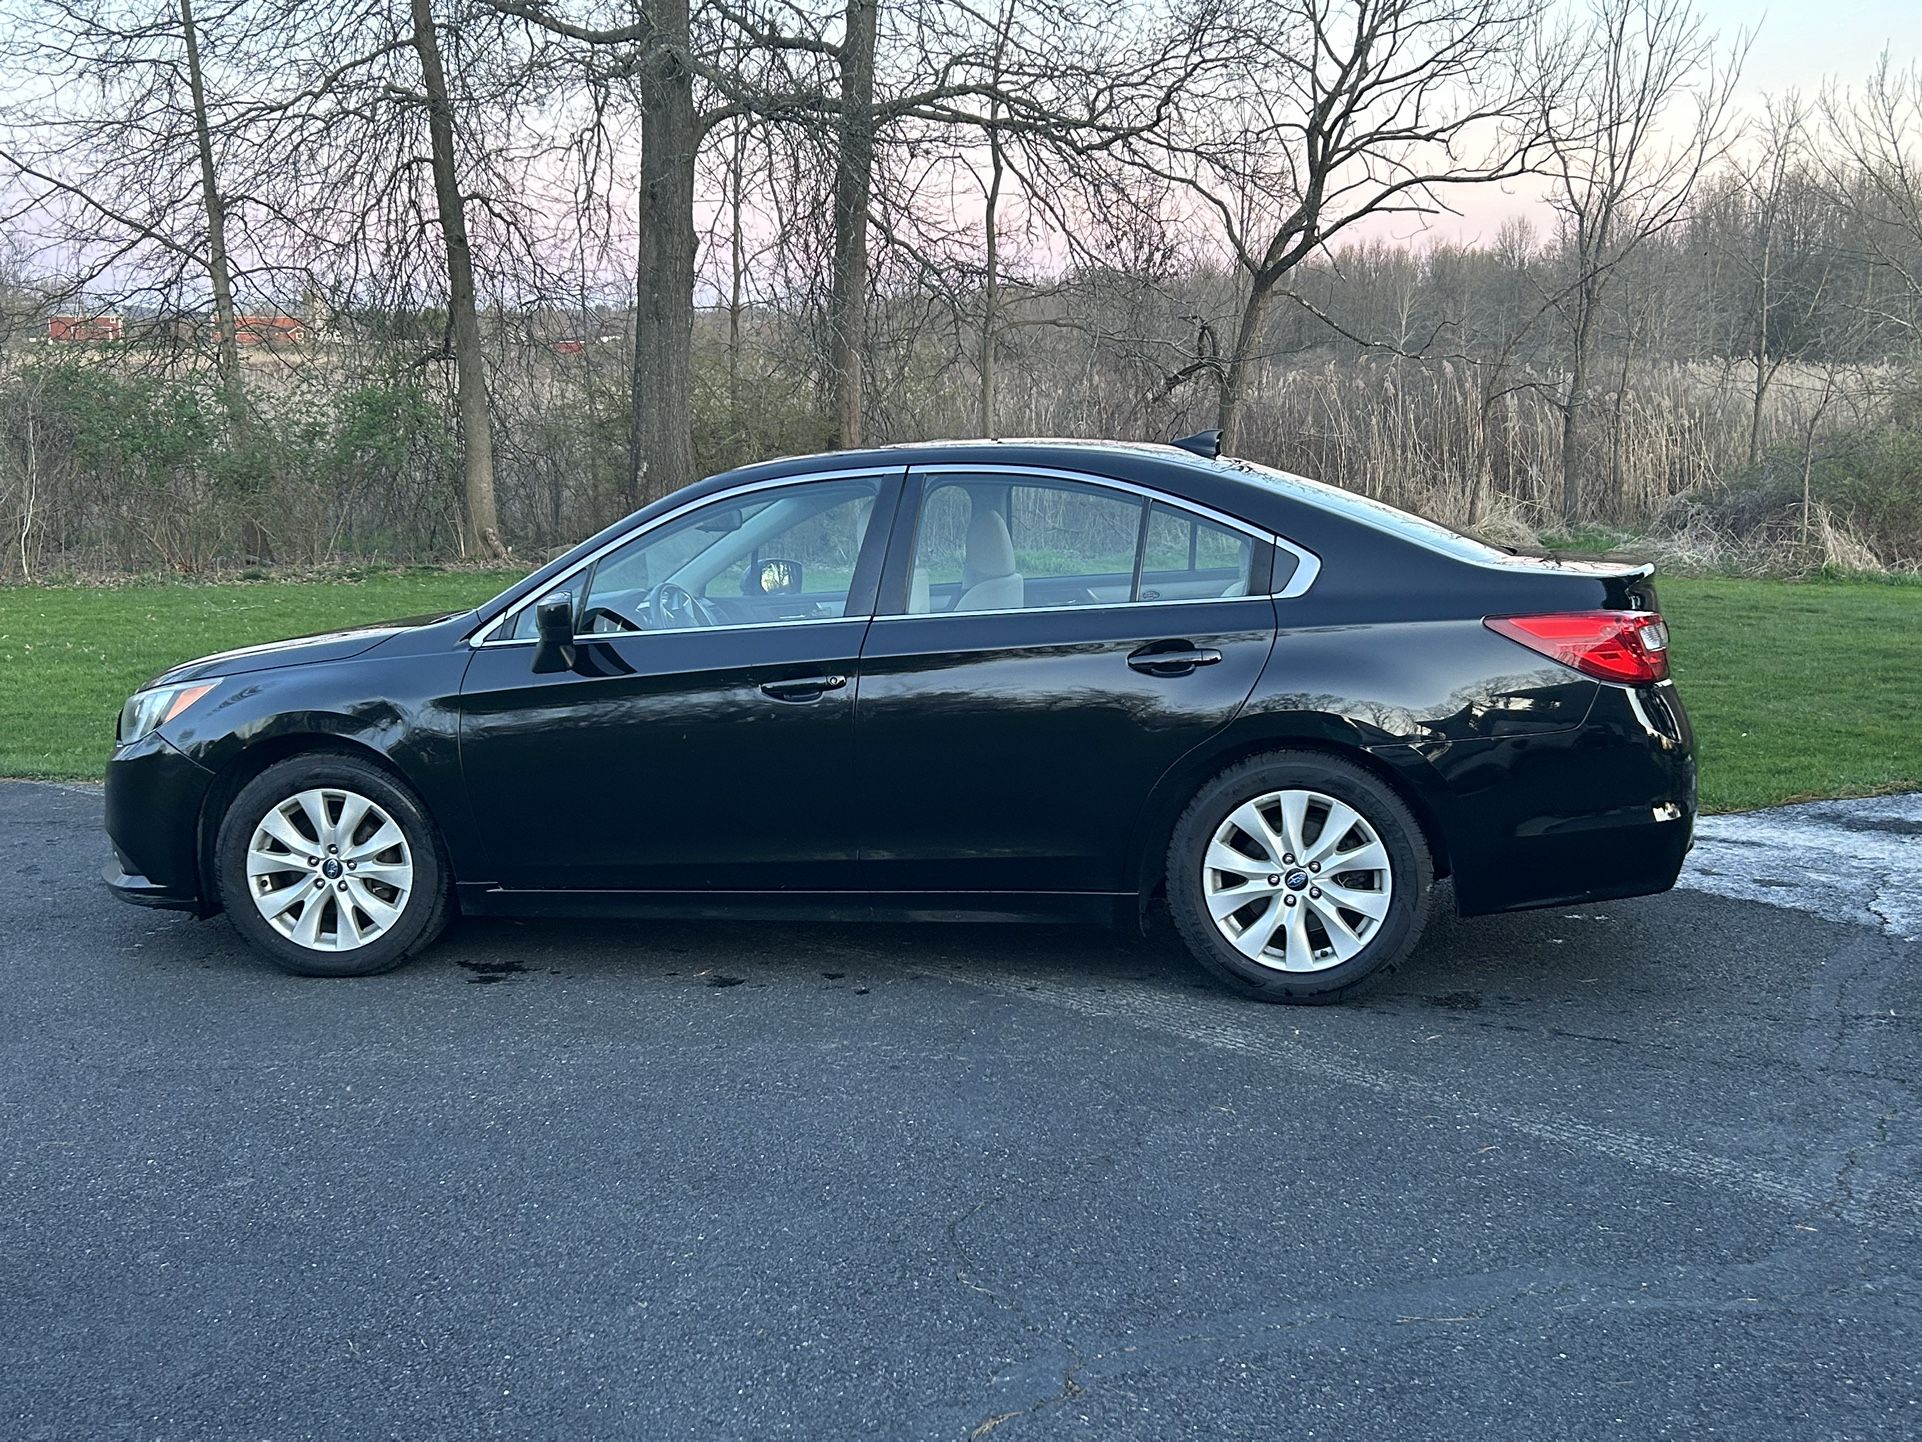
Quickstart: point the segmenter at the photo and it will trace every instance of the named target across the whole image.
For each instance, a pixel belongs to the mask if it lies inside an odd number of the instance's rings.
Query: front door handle
[[[792,702],[812,701],[829,691],[845,688],[848,677],[838,674],[831,674],[770,681],[759,686],[762,693],[773,699]]]
[[[1142,647],[1129,655],[1128,663],[1131,668],[1149,675],[1169,677],[1189,674],[1198,667],[1219,664],[1223,659],[1222,653],[1216,649],[1183,645],[1159,650],[1152,646]]]

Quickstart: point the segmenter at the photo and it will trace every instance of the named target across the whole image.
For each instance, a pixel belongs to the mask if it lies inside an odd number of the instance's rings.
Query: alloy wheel
[[[386,934],[401,918],[414,888],[414,866],[404,831],[380,804],[352,790],[327,787],[304,790],[271,807],[255,828],[245,859],[249,892],[261,916],[280,933],[302,947],[323,952],[353,951]]]
[[[1272,791],[1238,805],[1217,827],[1202,859],[1202,884],[1207,911],[1225,940],[1249,960],[1276,970],[1298,973],[1324,971],[1353,959],[1369,944],[1385,921],[1392,900],[1393,872],[1389,854],[1374,826],[1350,804],[1312,789]]]

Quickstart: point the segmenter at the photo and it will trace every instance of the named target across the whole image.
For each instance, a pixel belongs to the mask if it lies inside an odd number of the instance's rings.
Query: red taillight
[[[1489,617],[1483,622],[1491,631],[1598,679],[1626,684],[1652,683],[1668,676],[1667,628],[1659,614],[1648,612],[1594,611],[1525,616]]]

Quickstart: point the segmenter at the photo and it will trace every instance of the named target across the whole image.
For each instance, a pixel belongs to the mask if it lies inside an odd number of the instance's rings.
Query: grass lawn
[[[199,655],[358,623],[466,609],[496,594],[521,574],[422,571],[374,575],[364,579],[220,584],[146,583],[117,587],[57,586],[0,588],[0,776],[99,779],[110,751],[118,708],[132,690],[164,669]]]
[[[1657,587],[1670,628],[1673,671],[1696,732],[1703,805],[1708,810],[1742,810],[1796,800],[1922,788],[1922,586],[1846,582],[1803,583],[1658,577]]]
[[[1704,805],[1711,810],[1746,809],[1790,800],[1922,787],[1922,587],[1855,583],[1789,583],[1657,577],[1665,611],[1672,625],[1674,667],[1697,731]],[[513,575],[418,571],[334,581],[0,588],[0,775],[92,779],[102,774],[119,705],[137,685],[168,666],[201,654],[351,623],[465,608],[500,590]]]

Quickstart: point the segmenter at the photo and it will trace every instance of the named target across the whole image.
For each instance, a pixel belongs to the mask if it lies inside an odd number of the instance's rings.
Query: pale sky
[[[1909,63],[1922,56],[1922,7],[1913,0],[1781,0],[1765,5],[1742,0],[1697,0],[1696,7],[1711,27],[1729,39],[1742,28],[1757,32],[1743,74],[1743,89],[1751,95],[1797,89],[1813,94],[1827,76],[1853,84],[1868,74],[1883,48],[1891,49],[1898,62]]]
[[[1752,35],[1738,93],[1741,109],[1752,114],[1764,98],[1797,89],[1813,102],[1827,82],[1858,85],[1869,76],[1886,48],[1899,68],[1922,62],[1922,0],[1776,0],[1768,5],[1751,0],[1694,0],[1694,8],[1726,50],[1744,30]],[[1488,241],[1506,218],[1521,214],[1545,228],[1552,220],[1534,200],[1539,182],[1523,182],[1507,187],[1462,187],[1450,192],[1449,199],[1461,215],[1434,217],[1426,238],[1447,241]],[[1408,218],[1369,230],[1367,234],[1412,239],[1421,234],[1421,227]]]

